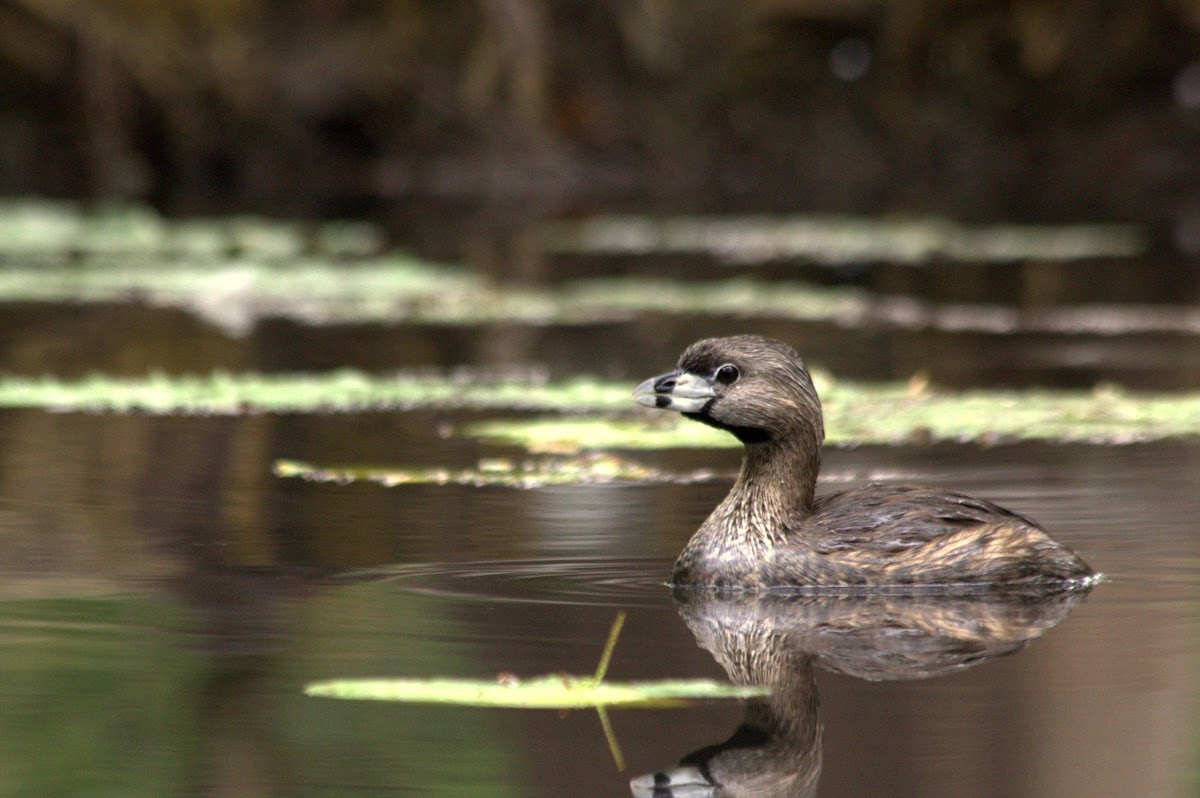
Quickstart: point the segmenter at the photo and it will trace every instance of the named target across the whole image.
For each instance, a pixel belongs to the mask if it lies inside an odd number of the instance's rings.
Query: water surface
[[[608,678],[726,677],[726,671],[697,642],[662,582],[676,553],[727,484],[519,489],[313,484],[270,476],[276,456],[335,462],[467,464],[498,450],[436,435],[442,413],[176,418],[0,412],[1,560],[0,615],[0,793],[19,795],[629,795],[629,778],[675,766],[688,752],[725,740],[742,720],[738,703],[611,713],[629,770],[617,772],[595,714],[349,703],[303,697],[304,682],[331,677],[397,675],[493,678],[499,673],[592,672],[616,610],[630,613]],[[1067,796],[1190,795],[1196,793],[1197,603],[1200,443],[1164,443],[1121,447],[1035,446],[832,449],[826,456],[827,490],[869,479],[924,482],[982,495],[1037,519],[1109,576],[1068,615],[1017,652],[928,680],[872,681],[816,669],[824,754],[818,796]],[[736,452],[659,454],[658,463],[733,468]]]

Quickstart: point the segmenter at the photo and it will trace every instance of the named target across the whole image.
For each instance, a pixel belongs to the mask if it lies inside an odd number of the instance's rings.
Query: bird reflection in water
[[[631,781],[632,794],[639,798],[733,798],[740,796],[801,798],[815,795],[821,768],[822,732],[813,667],[872,681],[919,679],[949,674],[1016,651],[1063,619],[1084,593],[1068,592],[1043,595],[995,594],[959,597],[727,594],[676,589],[674,598],[680,613],[701,647],[710,652],[735,684],[769,685],[770,695],[747,701],[743,721],[728,739],[687,754],[676,767],[639,776]]]

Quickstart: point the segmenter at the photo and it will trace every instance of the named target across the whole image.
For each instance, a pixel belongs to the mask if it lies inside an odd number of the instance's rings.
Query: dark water
[[[11,410],[0,414],[0,568],[0,795],[264,795],[629,796],[629,778],[674,767],[684,755],[728,738],[743,719],[738,703],[610,713],[629,768],[618,773],[594,712],[528,711],[337,702],[303,697],[304,682],[329,676],[479,676],[592,671],[616,611],[630,613],[608,673],[611,680],[726,676],[661,583],[674,556],[726,485],[550,488],[535,490],[317,485],[271,477],[272,458],[297,457],[324,462],[465,463],[494,452],[474,443],[436,438],[437,414],[212,418],[100,417]],[[1183,796],[1198,792],[1200,576],[1200,442],[1106,448],[1042,445],[831,450],[825,472],[838,485],[868,479],[924,482],[983,495],[1036,518],[1109,577],[1057,623],[1027,624],[1031,638],[1022,650],[925,679],[874,682],[817,666],[813,676],[823,734],[818,796]],[[735,452],[657,456],[681,466],[733,467]],[[995,616],[971,611],[956,620],[960,634],[977,640]],[[809,761],[782,745],[761,772]],[[893,617],[926,618],[930,609],[892,608]]]
[[[1144,306],[1110,317],[1084,309],[1082,318],[1094,326],[1087,330],[1070,329],[1069,319],[1038,317],[1036,308],[1017,313],[1017,329],[987,330],[987,314],[964,304],[948,312],[937,304],[922,305],[911,325],[798,321],[757,315],[754,308],[730,315],[685,311],[577,323],[529,324],[514,322],[463,324],[414,323],[309,325],[281,318],[262,318],[244,335],[231,334],[180,309],[127,304],[0,303],[0,363],[8,374],[76,378],[97,372],[120,376],[139,376],[151,371],[175,374],[207,373],[212,370],[282,372],[353,368],[373,372],[466,365],[487,368],[539,366],[556,378],[586,373],[619,380],[662,371],[692,340],[736,332],[761,334],[796,343],[809,363],[825,368],[842,378],[860,380],[904,380],[921,370],[943,387],[1044,386],[1090,388],[1102,380],[1141,390],[1186,390],[1200,384],[1200,339],[1195,312]]]

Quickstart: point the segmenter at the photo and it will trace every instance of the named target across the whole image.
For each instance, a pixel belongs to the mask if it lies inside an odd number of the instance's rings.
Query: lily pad
[[[710,470],[683,472],[670,472],[648,467],[626,459],[595,452],[576,457],[562,457],[515,461],[503,458],[482,459],[476,468],[460,469],[359,466],[321,466],[294,460],[276,459],[273,469],[277,476],[285,478],[299,478],[307,481],[346,484],[354,482],[371,482],[389,487],[414,484],[493,486],[528,488],[562,485],[630,483],[656,483],[689,484],[717,479],[717,474]]]
[[[362,222],[330,222],[303,224],[247,216],[211,219],[168,220],[146,206],[116,204],[87,210],[76,204],[50,201],[0,200],[0,257],[40,255],[132,255],[225,257],[231,252],[268,259],[292,258],[307,250],[333,256],[361,256],[379,253],[386,242],[379,228]]]
[[[469,705],[491,707],[568,709],[617,706],[651,708],[681,706],[692,700],[742,698],[766,695],[769,691],[766,687],[734,685],[707,680],[672,680],[620,683],[573,677],[563,674],[542,676],[521,680],[505,676],[495,681],[452,679],[372,679],[338,680],[312,683],[305,687],[305,695],[330,698]]]
[[[624,770],[625,761],[607,712],[608,707],[647,708],[677,707],[699,699],[746,698],[768,695],[769,687],[721,683],[710,680],[667,680],[651,682],[616,683],[603,681],[627,614],[622,610],[615,617],[596,670],[592,676],[553,674],[523,680],[511,673],[502,673],[493,681],[444,678],[422,679],[347,679],[316,682],[305,686],[305,695],[343,699],[390,701],[533,709],[595,709],[618,770]]]
[[[358,259],[350,263],[314,256],[281,259],[254,255],[174,257],[166,264],[162,255],[89,255],[77,263],[61,256],[23,256],[11,264],[0,249],[0,299],[12,301],[75,302],[141,302],[149,305],[184,309],[233,335],[244,335],[264,318],[285,318],[312,325],[340,323],[405,323],[455,325],[501,322],[541,325],[624,321],[649,312],[785,319],[854,327],[872,325],[887,328],[1001,335],[1019,332],[1101,336],[1154,332],[1193,336],[1200,330],[1200,308],[1136,305],[1100,305],[1026,310],[1005,306],[929,302],[907,297],[884,297],[865,290],[743,279],[688,283],[640,278],[616,278],[572,282],[554,288],[499,287],[466,270],[429,263],[399,254]]]
[[[683,216],[664,218],[615,215],[544,223],[538,235],[544,252],[602,252],[642,254],[681,252],[707,253],[727,261],[755,261],[801,257],[817,262],[880,260],[904,263],[925,263],[935,259],[1012,260],[1033,259],[1045,261],[1138,255],[1145,249],[1145,232],[1137,226],[1115,224],[1037,225],[967,225],[936,217],[773,216]],[[376,227],[360,223],[336,222],[304,225],[254,217],[170,220],[145,206],[118,203],[91,209],[67,202],[12,200],[0,202],[0,253],[119,253],[208,254],[234,250],[270,257],[290,257],[309,247],[326,253],[356,255],[379,251],[385,241]]]
[[[822,391],[827,444],[837,445],[922,443],[940,441],[997,443],[1008,440],[1034,440],[1118,444],[1200,435],[1200,395],[1138,395],[1111,388],[1095,391],[972,391],[959,393],[909,392],[899,385],[859,385],[839,383]],[[741,445],[731,436],[664,412],[665,420],[648,423],[629,419],[571,418],[510,419],[477,423],[463,428],[466,434],[493,442],[522,446],[531,451],[565,452],[592,449],[638,449],[735,447]]]
[[[312,696],[358,700],[374,700],[522,708],[597,708],[617,759],[622,760],[603,709],[610,706],[645,707],[664,707],[679,706],[693,699],[743,698],[767,695],[770,689],[764,686],[735,685],[700,679],[621,683],[603,681],[627,615],[622,610],[615,616],[594,675],[551,674],[522,680],[513,674],[503,672],[493,681],[442,678],[426,679],[348,679],[317,682],[306,685],[305,694]]]
[[[7,377],[0,380],[0,407],[31,407],[65,411],[235,414],[250,412],[360,412],[425,408],[568,413],[566,417],[499,420],[463,426],[462,434],[523,446],[535,452],[560,454],[610,448],[648,449],[737,446],[732,437],[684,420],[673,414],[635,408],[630,399],[631,382],[605,382],[585,377],[553,384],[530,378],[491,378],[470,373],[373,376],[350,370],[317,375],[218,374],[178,377],[155,375],[135,380],[97,376],[77,381]],[[1200,435],[1200,394],[1140,394],[1109,386],[1092,391],[1054,391],[1046,390],[941,392],[919,382],[853,383],[818,372],[813,375],[825,409],[827,442],[843,445],[940,441],[988,441],[1030,439],[1103,443],[1123,443]],[[425,477],[455,481],[449,475]]]
[[[674,417],[669,417],[664,423],[656,419],[649,423],[642,420],[587,417],[567,418],[506,419],[465,425],[461,431],[464,435],[481,439],[491,443],[520,446],[533,453],[576,453],[587,450],[619,449],[652,450],[675,448],[733,448],[742,446],[735,438],[727,433]]]
[[[553,384],[534,379],[476,377],[467,373],[371,375],[349,369],[320,374],[234,374],[221,372],[205,375],[169,376],[157,373],[143,378],[117,378],[97,374],[81,380],[13,377],[0,377],[0,407],[36,407],[62,411],[233,414],[252,412],[355,412],[422,408],[532,410],[540,411],[629,409],[630,387],[584,377]]]
[[[763,262],[792,258],[821,263],[880,261],[920,265],[937,259],[999,261],[1037,260],[1049,261],[1099,257],[1135,256],[1145,250],[1145,233],[1134,225],[1090,224],[1059,226],[1010,225],[969,226],[938,218],[871,218],[836,216],[771,217],[767,216],[673,217],[660,219],[616,215],[550,223],[542,227],[542,247],[547,251],[646,255],[662,253],[703,253],[726,262]]]

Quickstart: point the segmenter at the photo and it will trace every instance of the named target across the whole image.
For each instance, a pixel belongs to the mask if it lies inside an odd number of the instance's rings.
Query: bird
[[[810,374],[798,353],[785,343],[760,336],[742,335],[699,340],[686,348],[673,371],[642,381],[632,395],[640,405],[679,412],[685,417],[733,434],[744,446],[744,457],[735,484],[685,545],[674,564],[670,582],[674,586],[737,590],[775,589],[916,592],[954,592],[1090,588],[1099,577],[1075,552],[1057,542],[1033,521],[982,499],[929,487],[874,484],[820,496],[815,495],[824,431],[822,407]]]

